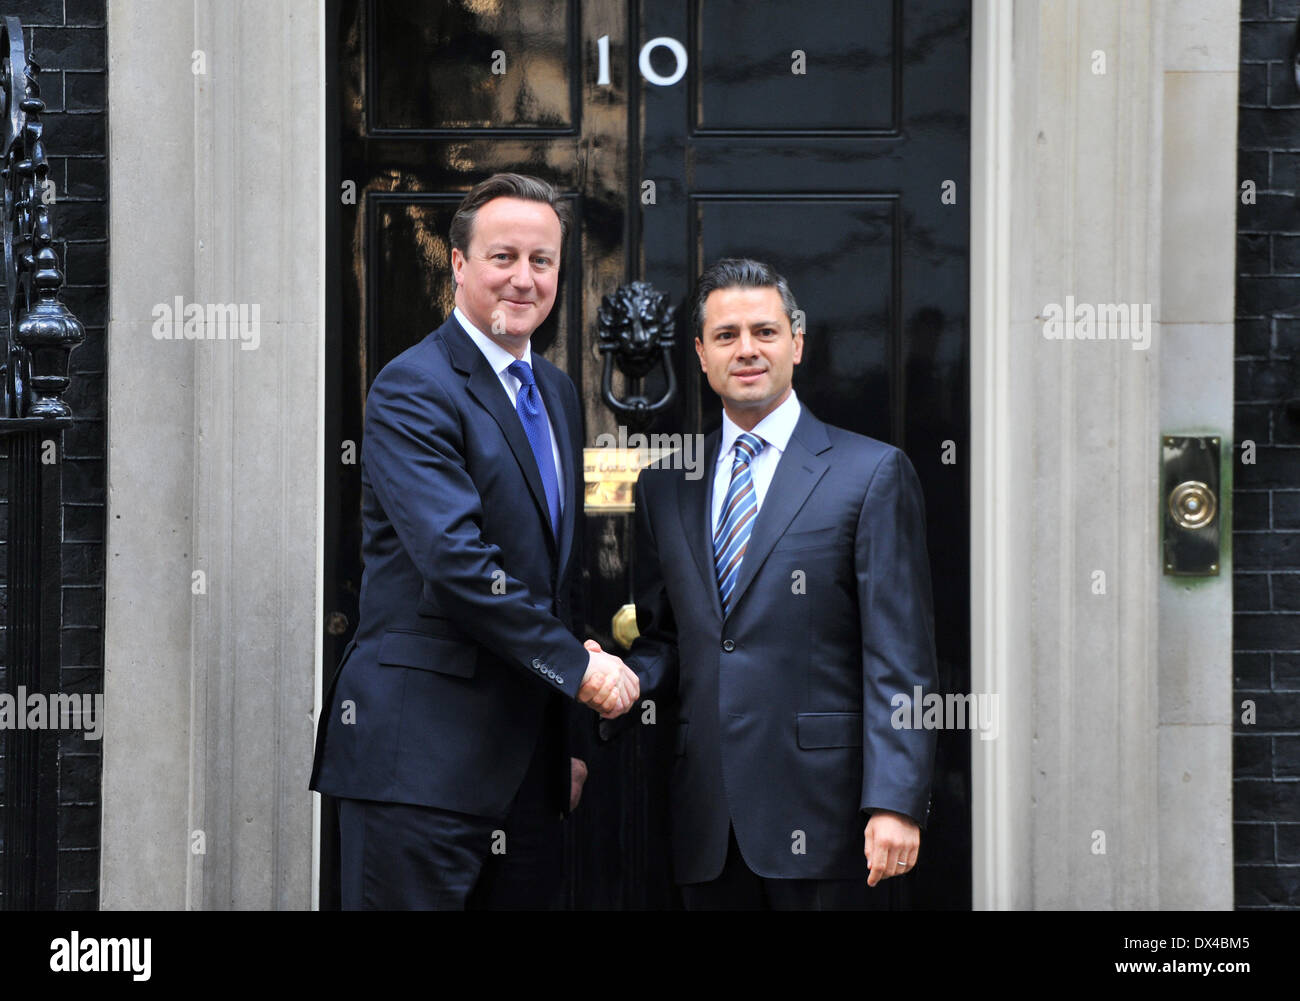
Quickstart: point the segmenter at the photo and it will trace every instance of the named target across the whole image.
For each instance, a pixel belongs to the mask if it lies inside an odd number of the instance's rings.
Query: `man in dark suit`
[[[311,788],[339,798],[342,903],[345,909],[547,908],[556,905],[561,876],[560,816],[575,805],[585,767],[570,751],[579,702],[612,719],[637,698],[637,679],[618,658],[586,650],[574,633],[580,617],[581,409],[573,383],[563,372],[531,351],[530,337],[554,306],[566,221],[564,204],[551,186],[535,178],[502,173],[471,189],[453,219],[450,236],[456,309],[443,325],[382,368],[367,398],[361,466],[365,565],[358,627],[323,702]]]
[[[641,472],[636,488],[636,604],[640,637],[627,655],[648,697],[658,696],[678,709],[670,804],[674,869],[687,908],[853,909],[883,906],[875,885],[916,865],[936,749],[933,730],[894,728],[896,699],[937,683],[923,500],[917,477],[903,452],[884,443],[822,423],[802,404],[792,389],[793,368],[801,361],[804,333],[786,280],[759,261],[727,259],[704,272],[695,298],[696,352],[710,385],[724,402],[723,426],[705,441],[704,478],[692,479],[670,462]]]

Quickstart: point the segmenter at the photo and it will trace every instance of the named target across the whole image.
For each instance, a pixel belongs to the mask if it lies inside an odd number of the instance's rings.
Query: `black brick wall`
[[[102,693],[105,556],[105,328],[108,303],[106,45],[105,0],[0,0],[0,15],[20,17],[29,51],[42,69],[39,80],[48,111],[44,115],[46,148],[57,197],[51,216],[66,279],[63,299],[86,327],[86,341],[71,354],[71,386],[66,396],[78,421],[64,437],[64,501],[62,683],[64,691]],[[62,910],[98,908],[101,764],[101,744],[71,733],[62,735],[59,754],[58,905]],[[0,491],[7,491],[7,472],[0,460]],[[0,539],[0,571],[8,566]]]
[[[1239,183],[1254,181],[1256,203],[1238,205],[1235,421],[1237,449],[1234,527],[1234,823],[1235,903],[1239,909],[1300,908],[1300,401],[1291,415],[1286,402],[1300,399],[1300,94],[1292,76],[1290,50],[1300,12],[1300,0],[1243,0],[1239,106]],[[1248,439],[1256,444],[1255,464],[1244,463],[1241,446]],[[1243,702],[1253,701],[1257,715],[1254,724],[1242,723]]]

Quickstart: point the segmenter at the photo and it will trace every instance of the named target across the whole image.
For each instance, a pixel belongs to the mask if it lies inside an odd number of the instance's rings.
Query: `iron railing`
[[[4,760],[3,886],[5,909],[54,909],[57,905],[58,729],[18,728],[29,695],[50,696],[60,691],[60,652],[63,434],[74,418],[62,396],[68,386],[69,352],[84,339],[84,328],[57,297],[64,281],[54,244],[49,208],[54,199],[42,133],[39,67],[26,51],[20,19],[6,16],[0,29],[0,128],[0,184],[3,188],[3,239],[7,316],[0,356],[0,436],[8,446],[6,607],[0,620],[7,642],[3,689],[15,711],[8,726],[0,726],[0,747]]]

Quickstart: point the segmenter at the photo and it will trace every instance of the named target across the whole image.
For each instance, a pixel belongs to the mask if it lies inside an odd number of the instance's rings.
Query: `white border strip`
[[[974,0],[972,11],[970,288],[971,346],[971,691],[1009,693],[1011,536],[1011,442],[1010,343],[1011,267],[1010,263],[1013,7],[1003,0]],[[977,910],[1013,908],[1011,842],[1012,823],[1011,743],[1008,739],[981,741],[972,731],[972,907]]]
[[[329,178],[326,119],[328,114],[326,80],[329,69],[327,65],[326,3],[318,5],[318,63],[320,70],[318,81],[318,174],[322,188],[318,214],[319,240],[318,272],[320,276],[317,306],[317,426],[318,430],[316,487],[317,507],[315,583],[315,612],[313,700],[315,722],[319,725],[323,695],[322,674],[324,611],[325,478],[326,447],[325,432],[327,290],[329,278],[327,272],[327,246],[330,236],[327,227],[326,199],[330,194],[325,188]],[[311,910],[320,910],[321,818],[321,795],[312,791]]]

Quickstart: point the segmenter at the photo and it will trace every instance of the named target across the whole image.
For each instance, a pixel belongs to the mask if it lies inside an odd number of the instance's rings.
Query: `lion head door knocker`
[[[634,281],[603,297],[598,313],[599,349],[604,356],[602,397],[619,421],[634,431],[644,430],[658,413],[666,409],[676,394],[676,382],[670,356],[674,338],[674,326],[667,294],[658,291],[647,282]],[[641,381],[657,366],[662,366],[667,386],[659,400],[651,402],[641,391]],[[612,382],[615,365],[627,381],[627,397],[621,400],[614,395]]]

